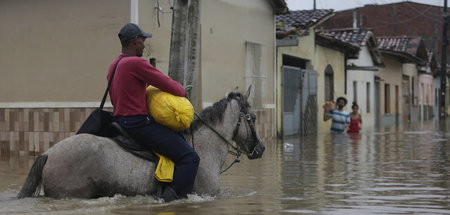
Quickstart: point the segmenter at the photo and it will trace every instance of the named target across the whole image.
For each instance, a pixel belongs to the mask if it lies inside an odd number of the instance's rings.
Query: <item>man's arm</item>
[[[329,114],[328,116],[328,113],[325,109],[324,107],[323,121],[326,121],[332,118]]]
[[[147,61],[143,59],[139,59],[135,66],[137,66],[138,70],[142,70],[144,72],[140,72],[139,75],[142,75],[142,79],[146,81],[148,85],[149,84],[163,91],[171,94],[177,96],[182,96],[182,97],[186,95],[184,87],[181,84],[167,76],[154,67]]]

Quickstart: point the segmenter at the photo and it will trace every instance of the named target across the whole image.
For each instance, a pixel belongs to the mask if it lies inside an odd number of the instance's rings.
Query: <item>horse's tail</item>
[[[42,179],[42,175],[43,169],[46,163],[48,156],[47,154],[44,154],[37,157],[34,163],[24,184],[22,188],[17,197],[18,199],[29,197],[36,196],[39,194],[40,190],[40,186]]]

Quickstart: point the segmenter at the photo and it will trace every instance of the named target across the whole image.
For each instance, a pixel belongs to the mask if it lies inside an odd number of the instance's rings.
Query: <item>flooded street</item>
[[[90,200],[68,199],[57,200],[40,197],[17,200],[15,198],[34,160],[33,156],[15,155],[2,151],[0,155],[0,214],[184,214],[347,214],[450,214],[450,132],[436,126],[430,121],[420,129],[402,128],[392,128],[381,131],[356,135],[341,135],[321,134],[314,136],[273,141],[266,141],[266,151],[262,159],[251,161],[244,158],[221,176],[222,190],[220,196],[206,196],[190,195],[189,199],[166,204],[148,196],[126,197],[118,195],[111,198],[102,198]],[[230,155],[228,163],[234,160]]]

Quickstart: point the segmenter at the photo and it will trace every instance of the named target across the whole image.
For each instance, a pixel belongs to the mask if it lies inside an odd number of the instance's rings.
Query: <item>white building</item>
[[[369,131],[375,128],[377,116],[376,112],[379,99],[376,99],[376,90],[375,85],[379,67],[384,65],[379,51],[378,51],[376,39],[371,31],[366,29],[334,29],[330,30],[322,31],[321,34],[325,34],[357,46],[360,48],[359,54],[356,59],[347,59],[346,64],[346,82],[345,91],[348,102],[346,109],[351,113],[351,107],[353,102],[357,103],[359,107],[359,112],[362,117],[363,124],[362,131]]]

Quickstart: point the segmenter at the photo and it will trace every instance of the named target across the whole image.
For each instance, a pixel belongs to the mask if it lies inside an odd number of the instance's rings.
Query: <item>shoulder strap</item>
[[[101,103],[99,108],[102,109],[103,109],[106,99],[106,98],[108,94],[108,92],[112,83],[112,81],[114,77],[117,67],[120,61],[125,57],[126,57],[128,56],[125,56],[121,57],[118,61],[115,66],[112,74],[108,83],[108,85],[105,92]]]

